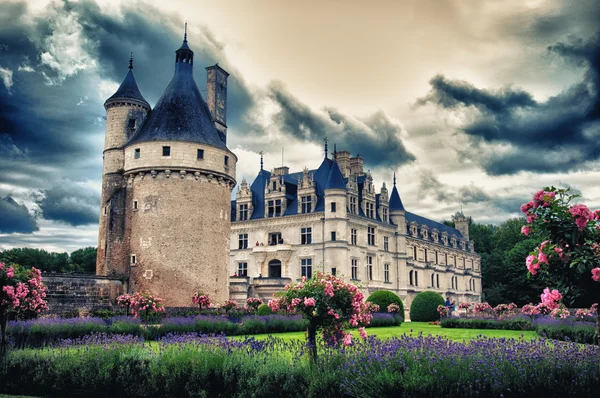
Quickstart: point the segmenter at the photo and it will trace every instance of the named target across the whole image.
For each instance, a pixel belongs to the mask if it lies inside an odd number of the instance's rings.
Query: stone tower
[[[469,221],[470,221],[469,217],[466,217],[462,212],[458,212],[452,217],[455,224],[455,226],[458,231],[463,235],[464,239],[468,241],[469,239]]]
[[[116,173],[121,175],[122,216],[117,223],[122,222],[124,226],[123,252],[126,252],[127,275],[131,292],[146,289],[163,298],[166,306],[190,306],[193,293],[199,290],[209,295],[216,302],[224,302],[228,297],[228,269],[230,226],[230,203],[231,191],[235,185],[236,157],[225,145],[225,135],[216,130],[214,119],[193,78],[193,54],[184,35],[183,45],[176,51],[174,76],[154,107],[141,126],[121,144],[122,162]],[[107,257],[104,266],[97,266],[97,273],[104,275],[121,275],[124,268],[121,256],[118,262],[113,262],[111,257]],[[110,128],[107,122],[107,143]]]
[[[226,142],[227,127],[226,122],[227,100],[227,79],[229,75],[226,71],[217,64],[205,68],[207,72],[207,104],[211,112],[216,129],[222,137],[224,142]]]
[[[150,106],[139,91],[133,72],[133,58],[129,62],[129,70],[116,93],[106,100],[104,105],[107,113],[106,120],[106,128],[105,145],[103,153],[103,169],[101,207],[99,225],[99,238],[97,260],[97,274],[125,279],[129,276],[129,262],[128,233],[125,223],[125,215],[126,187],[123,173],[124,167],[124,146],[142,124],[150,110]]]

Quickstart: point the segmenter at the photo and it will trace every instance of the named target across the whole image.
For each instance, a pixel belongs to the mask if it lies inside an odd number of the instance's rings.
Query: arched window
[[[277,260],[271,260],[268,264],[268,274],[269,278],[280,278],[281,276],[281,261]]]

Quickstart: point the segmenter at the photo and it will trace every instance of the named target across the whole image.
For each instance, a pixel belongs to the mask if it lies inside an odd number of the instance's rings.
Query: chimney
[[[363,158],[361,157],[357,153],[357,156],[353,158],[350,158],[350,174],[355,175],[359,176],[364,174],[363,167]]]
[[[214,124],[222,140],[226,143],[227,126],[226,123],[227,101],[227,79],[229,75],[226,71],[217,64],[205,68],[207,72],[207,83],[206,102],[211,113]]]
[[[344,178],[348,178],[350,174],[350,152],[346,151],[339,151],[336,156],[337,162],[340,169],[344,177]]]

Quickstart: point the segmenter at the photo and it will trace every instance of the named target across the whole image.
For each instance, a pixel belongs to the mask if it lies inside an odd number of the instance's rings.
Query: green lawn
[[[380,339],[384,340],[406,334],[416,336],[421,332],[425,335],[431,335],[436,336],[440,335],[452,340],[459,341],[465,341],[472,340],[481,335],[488,337],[507,338],[513,338],[517,339],[522,336],[527,340],[535,339],[539,337],[535,331],[520,331],[498,330],[470,329],[456,329],[442,328],[437,325],[431,325],[425,322],[409,322],[404,323],[400,326],[367,328],[367,333],[369,336],[373,335]],[[270,335],[288,340],[299,339],[305,339],[305,332],[291,332],[289,333],[265,334],[254,335],[258,339],[263,339]],[[357,338],[358,331],[353,331]]]

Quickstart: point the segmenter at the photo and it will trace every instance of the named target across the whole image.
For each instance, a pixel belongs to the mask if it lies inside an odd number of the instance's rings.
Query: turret
[[[125,277],[128,273],[129,260],[126,248],[125,211],[125,196],[123,175],[124,163],[124,146],[142,125],[151,108],[140,92],[133,73],[133,56],[129,61],[129,70],[117,91],[105,101],[106,117],[106,128],[105,143],[103,155],[103,170],[97,263],[97,274],[110,276]]]
[[[393,188],[391,193],[389,202],[390,218],[393,223],[398,226],[400,231],[403,233],[406,231],[406,225],[405,210],[399,195],[396,185],[396,176],[394,172],[393,183]]]

